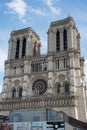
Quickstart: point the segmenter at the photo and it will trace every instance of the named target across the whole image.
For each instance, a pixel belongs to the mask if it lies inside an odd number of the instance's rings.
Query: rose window
[[[37,80],[33,83],[32,89],[33,93],[37,95],[41,95],[45,93],[47,89],[47,84],[45,80],[41,79]]]

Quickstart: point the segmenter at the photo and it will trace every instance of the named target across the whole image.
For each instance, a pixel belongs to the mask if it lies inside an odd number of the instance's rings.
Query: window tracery
[[[54,65],[56,70],[60,70],[67,69],[69,66],[69,61],[68,57],[63,57],[65,56],[57,58],[54,60]]]
[[[42,79],[39,79],[37,80],[33,83],[32,90],[35,95],[41,95],[45,93],[47,89],[47,85],[46,81]]]
[[[32,73],[38,72],[42,72],[47,71],[47,62],[44,58],[43,60],[38,60],[40,61],[36,60],[38,61],[32,61],[31,65],[31,69]]]

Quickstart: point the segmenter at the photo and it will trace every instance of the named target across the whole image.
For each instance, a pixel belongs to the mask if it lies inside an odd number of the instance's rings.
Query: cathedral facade
[[[80,44],[80,34],[78,31],[74,21],[72,17],[68,17],[62,20],[51,22],[50,26],[48,30],[48,40],[47,44],[48,46],[48,50],[46,55],[41,55],[40,51],[41,49],[41,44],[40,39],[37,33],[31,28],[27,28],[19,30],[15,30],[11,32],[10,39],[9,38],[8,57],[6,61],[5,60],[5,65],[4,82],[2,90],[2,100],[0,104],[0,110],[2,111],[6,111],[9,113],[10,111],[27,110],[50,108],[59,112],[61,111],[72,117],[80,120],[86,122],[87,116],[87,102],[86,87],[84,77],[85,76],[84,71],[84,59],[81,55]]]

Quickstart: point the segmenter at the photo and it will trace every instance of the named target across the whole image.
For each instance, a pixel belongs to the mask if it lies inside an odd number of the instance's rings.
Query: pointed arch
[[[67,50],[67,31],[68,30],[64,29],[63,34],[63,44],[64,50]]]
[[[23,39],[22,52],[22,58],[25,56],[26,52],[26,38]]]
[[[57,31],[56,36],[56,51],[60,51],[60,33],[61,32]]]
[[[58,81],[56,84],[56,90],[57,94],[60,94],[61,92],[61,85]]]
[[[64,90],[66,94],[69,94],[70,90],[70,86],[68,82],[65,82],[64,85]]]
[[[19,53],[20,45],[20,41],[21,40],[17,39],[16,48],[15,59],[18,59],[19,57]]]
[[[57,93],[60,94],[60,92],[61,86],[59,82],[57,85]]]
[[[33,53],[35,57],[36,55],[36,48],[37,40],[34,44]]]
[[[22,98],[22,91],[23,91],[22,87],[20,88],[19,89],[19,98]]]
[[[15,98],[16,96],[16,91],[15,87],[12,91],[12,98]]]

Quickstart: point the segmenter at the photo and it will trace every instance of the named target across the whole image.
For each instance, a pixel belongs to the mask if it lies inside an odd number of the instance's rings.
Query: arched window
[[[37,42],[35,42],[34,45],[34,56],[36,56],[36,46]]]
[[[19,52],[20,44],[20,40],[18,39],[16,44],[16,48],[15,59],[18,59],[19,57]]]
[[[12,98],[15,98],[16,96],[16,89],[14,88],[12,92]]]
[[[56,51],[59,51],[60,49],[60,33],[61,32],[57,31],[56,36]]]
[[[19,91],[19,98],[22,98],[22,88],[20,88]]]
[[[65,83],[65,93],[69,93],[69,83]]]
[[[65,57],[63,61],[64,61],[64,68],[67,68],[67,59]]]
[[[35,66],[33,61],[31,64],[31,72],[33,73],[35,71],[34,68]]]
[[[57,93],[60,94],[61,85],[58,83],[57,86]]]
[[[67,32],[68,31],[64,30],[63,35],[63,40],[64,50],[67,50]]]
[[[25,55],[26,51],[26,39],[24,37],[23,41],[22,50],[22,59]]]
[[[38,72],[38,62],[36,62],[35,65],[35,72]]]
[[[47,89],[47,85],[46,81],[42,79],[39,79],[37,80],[33,83],[32,90],[35,95],[41,95],[45,93]]]

